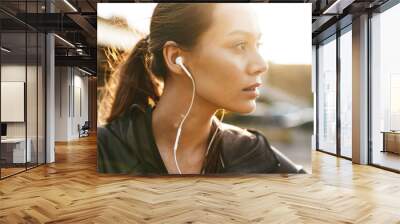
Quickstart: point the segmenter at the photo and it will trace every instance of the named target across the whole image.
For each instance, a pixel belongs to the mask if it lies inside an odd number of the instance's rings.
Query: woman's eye
[[[248,46],[248,43],[244,41],[243,42],[239,42],[239,43],[235,45],[235,49],[236,48],[242,51],[247,50]],[[258,48],[264,43],[258,42],[256,44],[256,49],[260,49]]]
[[[237,44],[236,43],[235,47],[241,50],[245,50],[246,48],[246,43],[245,42],[241,42]]]

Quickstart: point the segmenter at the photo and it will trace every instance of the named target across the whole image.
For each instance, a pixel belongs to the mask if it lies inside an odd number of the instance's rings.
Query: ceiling
[[[153,2],[151,1],[128,1],[106,0],[69,0],[66,2],[63,0],[48,0],[49,4],[46,9],[45,0],[1,0],[0,5],[0,19],[2,32],[10,34],[3,35],[5,39],[2,43],[10,43],[8,47],[15,48],[15,54],[23,53],[25,41],[24,35],[26,27],[29,31],[48,32],[55,32],[61,38],[56,38],[56,65],[62,65],[79,66],[96,74],[97,67],[96,62],[97,52],[96,48],[97,10],[97,3],[112,2]],[[315,44],[336,32],[336,29],[349,24],[352,17],[367,10],[372,10],[389,0],[292,0],[288,1],[278,0],[263,1],[257,0],[239,2],[297,3],[312,3],[312,31],[313,43]],[[33,51],[34,44],[28,44],[28,52]],[[61,39],[66,40],[75,46],[73,47]],[[52,13],[49,13],[51,8]]]

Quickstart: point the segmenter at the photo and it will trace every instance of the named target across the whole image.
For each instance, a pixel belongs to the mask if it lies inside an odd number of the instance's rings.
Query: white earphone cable
[[[207,156],[209,152],[210,147],[215,137],[217,132],[219,129],[221,124],[224,117],[225,111],[226,110],[222,109],[223,113],[222,111],[221,119],[219,121],[217,128],[214,133],[211,139],[209,144],[205,155]]]
[[[222,109],[222,114],[220,120],[219,119],[218,125],[213,135],[207,148],[207,150],[205,154],[205,156],[206,158],[208,154],[211,146],[217,133],[220,128],[220,126],[222,122],[224,117],[225,111],[226,110]],[[206,173],[205,172],[204,168],[202,171],[202,174]],[[223,163],[221,156],[220,158],[222,163]]]
[[[191,110],[194,100],[196,87],[195,84],[193,77],[183,64],[181,58],[177,59],[176,61],[178,65],[179,64],[189,77],[191,79],[193,88],[191,102],[188,109],[181,122],[178,128],[175,141],[173,150],[174,154],[174,158],[176,167],[180,175],[182,173],[178,164],[177,157],[177,150],[181,133],[181,131],[183,124]],[[210,148],[218,130],[219,129],[223,119],[225,112],[223,108],[223,112],[219,123],[216,130],[213,135],[207,148],[207,150],[205,155],[207,156]]]
[[[174,158],[176,167],[178,170],[179,174],[182,174],[178,164],[177,157],[176,155],[180,137],[181,131],[182,126],[188,115],[192,107],[194,101],[195,93],[195,84],[194,80],[187,69],[186,68],[181,62],[180,64],[181,66],[188,75],[192,82],[193,89],[192,94],[191,102],[189,108],[183,118],[178,128],[175,142],[173,150],[174,150]]]

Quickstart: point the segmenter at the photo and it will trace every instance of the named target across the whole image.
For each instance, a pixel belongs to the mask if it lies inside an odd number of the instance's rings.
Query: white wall
[[[74,118],[72,127],[74,127],[72,130],[72,135],[74,136],[78,136],[78,130],[77,128],[78,124],[83,125],[85,121],[88,121],[88,77],[86,76],[80,76],[84,74],[80,72],[76,76],[76,69],[75,71],[74,82],[75,90],[74,94],[75,104],[74,111],[75,109],[75,116]],[[81,91],[78,93],[77,89]],[[78,94],[80,94],[80,98],[78,97],[79,95]],[[80,105],[79,103],[78,101],[80,101]],[[81,111],[78,110],[81,109]]]
[[[69,68],[67,67],[56,67],[55,70],[55,141],[68,141],[68,116],[69,118],[68,110],[69,106],[68,102],[69,98],[68,93],[69,82],[70,78],[68,74]]]
[[[45,125],[44,116],[44,86],[42,68],[41,66],[31,65],[25,66],[25,64],[18,64],[3,64],[1,67],[1,81],[18,82],[22,82],[26,83],[26,106],[21,107],[22,113],[26,113],[27,118],[26,121],[20,122],[7,122],[7,138],[25,138],[25,134],[29,140],[30,139],[32,155],[32,161],[35,162],[37,157],[40,163],[44,163],[44,144],[45,146],[44,137],[44,123]],[[11,110],[9,107],[7,108],[1,108],[2,111]],[[40,156],[36,156],[38,152]],[[24,79],[27,78],[27,81]]]
[[[36,86],[36,81],[30,79],[29,75],[34,73],[36,76],[36,67],[32,66],[27,66],[27,69],[25,65],[12,64],[5,64],[1,66],[1,81],[12,81],[25,82],[26,69],[28,73],[29,85],[33,85]],[[7,137],[25,137],[25,122],[7,122]],[[27,88],[27,103],[35,102],[35,104],[30,106],[36,108],[36,88]],[[36,114],[31,113],[27,113],[28,122],[36,121]],[[28,124],[28,129],[34,125],[32,124]],[[1,108],[1,110],[7,110],[7,108]],[[29,129],[28,131],[28,138],[29,136]],[[36,125],[35,128],[36,130]]]
[[[56,126],[55,141],[67,141],[79,138],[78,128],[78,124],[83,125],[88,119],[88,78],[81,72],[78,69],[70,67],[56,67],[56,82],[55,105],[55,112]],[[80,114],[79,106],[81,106],[81,112]]]
[[[1,81],[18,81],[25,82],[25,65],[20,65],[16,64],[12,65],[8,65],[2,65],[1,68]],[[10,122],[12,123],[7,123],[7,137],[25,137],[25,123],[23,122]],[[1,108],[1,110],[5,110],[7,108]]]

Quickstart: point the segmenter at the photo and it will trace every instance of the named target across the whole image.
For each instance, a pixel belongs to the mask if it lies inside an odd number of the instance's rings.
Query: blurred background
[[[312,61],[311,28],[311,4],[272,4],[254,3],[253,7],[258,16],[260,28],[263,34],[261,42],[260,53],[265,59],[269,66],[269,70],[263,81],[263,85],[260,89],[260,96],[257,100],[257,107],[254,112],[244,115],[233,113],[229,113],[225,116],[224,121],[244,128],[256,129],[264,133],[270,143],[296,163],[303,166],[311,174],[311,155],[314,111],[313,107],[312,80],[312,72],[311,65]],[[97,25],[97,52],[98,62],[97,89],[98,103],[100,102],[105,85],[110,76],[111,72],[120,62],[122,57],[128,53],[135,46],[136,42],[148,33],[151,15],[156,4],[148,3],[99,3],[97,7],[98,12]],[[103,122],[99,120],[99,125]]]

